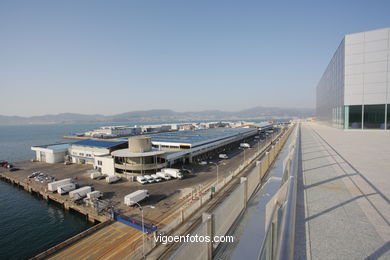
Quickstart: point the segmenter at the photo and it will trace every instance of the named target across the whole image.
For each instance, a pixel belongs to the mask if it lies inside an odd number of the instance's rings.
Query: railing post
[[[244,184],[244,208],[245,210],[247,206],[248,196],[248,186],[247,177],[241,177],[240,182],[243,186]]]
[[[210,240],[207,244],[207,258],[208,260],[212,260],[213,258],[213,242],[212,242],[214,238],[214,215],[210,213],[206,213],[206,212],[202,214],[202,221],[207,223],[207,236],[209,236]]]

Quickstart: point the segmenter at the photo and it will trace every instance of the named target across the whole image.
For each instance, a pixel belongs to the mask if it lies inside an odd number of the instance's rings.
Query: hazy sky
[[[214,109],[233,111],[256,106],[315,107],[315,87],[332,56],[345,34],[390,26],[390,1],[312,1],[238,1],[195,0],[81,1],[37,1],[0,0],[0,114],[25,116],[66,112],[111,114],[130,111],[161,108],[182,111]]]

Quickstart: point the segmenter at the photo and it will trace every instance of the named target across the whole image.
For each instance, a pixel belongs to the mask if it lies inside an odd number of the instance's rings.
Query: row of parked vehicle
[[[164,180],[169,180],[173,178],[177,179],[181,179],[183,178],[183,174],[179,169],[169,168],[165,168],[155,174],[149,175],[137,176],[136,181],[142,184],[144,184],[158,182],[160,182]]]
[[[16,171],[21,169],[18,167],[13,167],[15,166],[7,161],[0,161],[0,166],[6,168],[10,170],[8,171]]]
[[[40,172],[33,172],[32,174],[28,176],[29,179],[33,179],[38,182],[44,183],[45,182],[52,182],[56,180],[54,177],[50,176],[47,174]]]
[[[89,199],[98,199],[102,197],[104,195],[99,191],[95,191],[94,192],[93,187],[89,186],[80,187],[78,188],[71,178],[66,178],[68,179],[64,179],[48,183],[48,190],[52,192],[56,192],[61,195],[63,195],[67,193],[69,193],[69,195],[70,199],[74,200],[74,201],[82,199],[86,197]]]

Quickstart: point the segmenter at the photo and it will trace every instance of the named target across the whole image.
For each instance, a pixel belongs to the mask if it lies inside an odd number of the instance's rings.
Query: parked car
[[[20,170],[20,168],[18,167],[12,167],[14,168],[10,168],[9,171],[11,171],[11,172]]]
[[[9,164],[8,163],[7,161],[0,161],[0,166],[3,167],[4,167],[5,164]]]
[[[207,165],[209,163],[206,161],[202,161],[198,164],[201,165]]]
[[[142,183],[140,184],[144,184],[148,183],[147,179],[143,176],[137,176],[137,182]]]
[[[219,154],[219,158],[222,159],[228,159],[228,156],[225,154]]]
[[[146,179],[148,183],[152,183],[155,182],[154,178],[149,175],[144,175],[144,176]]]
[[[155,182],[161,182],[162,180],[158,175],[154,174],[150,176],[154,179]]]

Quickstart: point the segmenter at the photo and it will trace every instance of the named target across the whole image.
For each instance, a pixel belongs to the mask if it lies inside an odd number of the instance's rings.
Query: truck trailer
[[[59,180],[54,182],[48,183],[48,190],[53,192],[57,191],[57,189],[59,186],[67,184],[72,183],[72,179],[70,178],[66,178],[68,179]]]
[[[163,172],[168,174],[172,177],[174,178],[181,179],[183,178],[183,174],[182,173],[179,169],[169,168],[165,168],[161,170]]]
[[[73,183],[66,183],[68,184],[61,185],[57,187],[57,193],[61,195],[65,194],[76,189],[76,185]]]
[[[107,176],[105,180],[106,180],[106,182],[110,184],[113,183],[114,183],[120,180],[121,178],[121,177],[114,175],[110,175],[112,176]]]
[[[98,191],[93,191],[88,193],[87,194],[87,198],[92,199],[97,199],[103,197],[103,196],[102,192]]]
[[[86,186],[69,192],[70,199],[77,200],[83,198],[87,196],[87,193],[90,193],[92,191],[92,187],[90,186]]]
[[[143,200],[149,197],[149,193],[148,190],[144,189],[145,190],[139,190],[125,196],[124,199],[124,204],[128,206],[131,206],[142,201]]]

